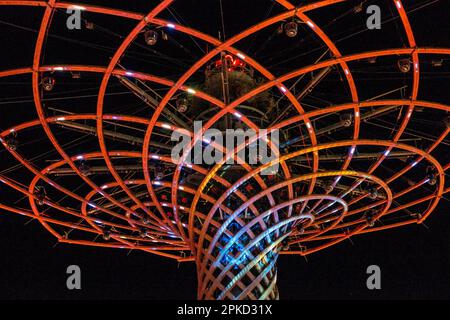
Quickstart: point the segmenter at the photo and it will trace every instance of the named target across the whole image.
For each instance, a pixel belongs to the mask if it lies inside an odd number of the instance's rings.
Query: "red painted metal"
[[[137,13],[97,6],[56,1],[0,1],[0,6],[25,6],[45,8],[37,38],[31,67],[0,71],[0,78],[31,74],[34,103],[38,117],[35,121],[18,124],[0,133],[0,141],[13,157],[35,176],[27,186],[0,174],[0,182],[29,198],[29,210],[0,203],[0,209],[36,219],[62,243],[144,251],[181,261],[196,261],[198,272],[198,298],[206,299],[278,298],[275,263],[279,254],[304,256],[327,248],[353,236],[423,222],[435,209],[442,195],[450,191],[445,185],[445,174],[450,164],[440,164],[432,154],[448,135],[450,131],[447,127],[425,151],[400,142],[416,107],[450,112],[450,106],[441,103],[418,100],[420,77],[420,55],[450,55],[449,48],[425,48],[417,45],[407,14],[400,0],[393,1],[408,41],[408,46],[344,55],[307,12],[339,4],[344,0],[324,0],[296,7],[290,1],[276,0],[285,11],[254,25],[223,42],[198,30],[162,19],[157,16],[169,8],[175,0],[163,0],[146,14]],[[186,169],[185,157],[203,133],[244,102],[275,87],[281,90],[299,114],[273,125],[269,130],[281,129],[296,124],[306,127],[311,146],[280,156],[276,162],[281,165],[283,179],[274,184],[259,173],[271,165],[262,165],[256,168],[246,163],[241,165],[245,172],[235,183],[216,174],[223,166],[227,158],[235,158],[238,151],[245,148],[252,139],[230,151],[213,144],[227,156],[211,169],[195,164],[189,168],[204,177],[197,189],[180,184],[181,172]],[[136,25],[124,39],[106,66],[70,65],[43,65],[43,46],[56,9],[65,9],[81,5],[85,11],[136,21]],[[40,90],[40,74],[62,68],[63,72],[96,73],[102,75],[95,114],[64,115],[64,121],[95,121],[99,148],[97,152],[69,155],[54,134],[50,125],[62,120],[58,116],[46,117]],[[234,47],[240,41],[293,16],[306,24],[331,52],[332,58],[294,70],[277,77],[246,53]],[[134,70],[123,70],[117,65],[138,35],[150,24],[162,27],[171,24],[176,31],[200,39],[214,48],[198,60],[176,81]],[[174,96],[181,91],[195,95],[220,109],[202,128],[201,134],[188,133],[193,139],[180,162],[175,163],[168,157],[149,153],[155,128],[164,128],[160,115]],[[361,101],[349,63],[366,58],[409,54],[413,66],[411,99]],[[234,69],[249,66],[268,80],[228,105],[200,90],[193,91],[186,83],[203,66],[213,63],[220,52],[225,52]],[[105,114],[104,99],[111,76],[130,76],[134,78],[158,84],[168,89],[149,120],[129,115]],[[307,112],[285,84],[288,80],[331,66],[338,66],[345,76],[351,96],[349,102]],[[41,128],[62,159],[45,168],[38,168],[20,152],[9,147],[6,140],[10,134],[37,127]],[[367,108],[381,108],[385,106],[409,106],[391,140],[375,140],[361,139],[361,111]],[[353,112],[354,122],[352,139],[320,145],[310,119],[346,110]],[[126,150],[108,150],[105,140],[104,121],[145,125],[145,138],[141,152]],[[394,182],[422,161],[436,169],[438,182],[431,193],[394,207],[392,201],[421,189],[427,180],[422,178],[406,188],[394,191]],[[58,192],[80,203],[80,209],[68,208],[49,198],[44,199],[45,205],[61,215],[51,215],[39,208],[34,190],[39,183],[45,183]],[[409,151],[416,156],[415,160],[387,179],[378,178],[375,172],[393,150]],[[81,158],[87,161],[103,160],[109,170],[111,181],[100,186],[81,172],[75,161]],[[377,160],[364,172],[349,170],[355,147],[378,147],[381,151]],[[51,177],[52,170],[68,166],[91,191],[86,194],[78,194]],[[141,159],[144,179],[133,180],[122,178],[112,161],[122,157]],[[231,241],[244,234],[252,238],[233,259],[249,259],[239,264],[239,273],[233,273],[231,264],[221,262],[233,244],[220,243],[225,235]],[[376,208],[375,220],[389,216],[427,202],[426,209],[414,216],[400,218],[380,226],[372,226],[362,213]],[[346,148],[345,158],[339,171],[323,171],[320,167],[320,151]],[[326,177],[333,178],[332,187],[336,186],[340,178],[352,179],[352,185],[336,196],[327,191],[317,195],[317,180]],[[148,164],[156,159],[160,163],[175,164],[171,181],[152,180]],[[286,162],[302,155],[312,156],[311,172],[295,177]],[[371,181],[386,197],[367,202],[367,194],[350,196],[361,183]],[[274,232],[276,239],[255,254],[249,249]],[[205,189],[213,180],[227,190],[213,196]],[[302,181],[308,184],[306,194],[299,196],[294,194],[294,184]],[[243,113],[239,119],[248,127],[258,132],[262,129]],[[151,201],[145,200],[134,191],[135,186],[145,186]],[[241,203],[237,210],[225,202],[235,195]],[[275,194],[286,188],[287,200],[280,202]],[[113,188],[128,199],[125,203],[114,196]],[[262,198],[267,200],[268,208],[261,210],[257,204]],[[105,226],[111,231],[110,237],[103,240],[95,236],[105,235]],[[75,230],[86,236],[73,238],[68,230]],[[241,214],[248,209],[254,217],[249,221]],[[228,229],[231,223],[239,224],[239,232]],[[264,218],[272,214],[274,220],[269,224]],[[252,228],[259,225],[262,231],[258,235]],[[169,191],[162,197],[155,189]],[[289,248],[281,251],[282,243],[287,243]],[[178,201],[188,195],[192,201]],[[209,210],[202,209],[201,203],[207,203]],[[259,275],[249,272],[256,267]],[[180,129],[171,124],[170,130]]]

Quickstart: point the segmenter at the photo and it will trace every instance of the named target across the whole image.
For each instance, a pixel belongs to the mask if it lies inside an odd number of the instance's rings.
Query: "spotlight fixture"
[[[376,212],[374,210],[370,210],[366,212],[365,217],[366,221],[370,227],[373,227],[375,224],[376,218],[375,220]]]
[[[446,126],[447,129],[450,129],[450,116],[447,116],[443,121],[445,126]]]
[[[147,229],[146,228],[142,228],[139,232],[139,236],[142,238],[153,238],[153,236],[152,236],[150,231]]]
[[[47,76],[49,77],[44,77],[42,80],[42,86],[45,91],[52,91],[54,87],[55,83],[55,81],[53,77]]]
[[[361,13],[363,10],[363,3],[359,3],[361,4],[356,5],[353,10],[355,14],[356,13]]]
[[[176,100],[176,104],[178,112],[183,113],[187,111],[188,107],[188,100],[184,97],[180,97]]]
[[[111,235],[110,231],[104,231],[103,235],[103,239],[106,241],[110,240],[111,236]]]
[[[332,182],[330,181],[326,181],[323,186],[324,190],[327,194],[332,192],[334,188]]]
[[[406,59],[402,59],[398,60],[398,66],[399,70],[403,73],[407,73],[409,72],[411,67],[411,63],[409,59],[407,57]]]
[[[375,64],[377,61],[377,57],[369,57],[367,60],[369,64]]]
[[[282,34],[284,31],[284,23],[281,23],[278,27],[276,32],[278,33],[276,34]]]
[[[147,229],[144,231],[144,236],[148,238],[152,238],[151,232]]]
[[[437,183],[437,179],[436,174],[433,168],[434,167],[428,167],[426,173],[427,178],[428,180],[428,184],[432,186],[436,184]]]
[[[376,200],[378,197],[378,192],[376,188],[374,187],[373,187],[368,190],[369,199],[370,198],[372,200]]]
[[[87,161],[81,161],[78,167],[79,171],[85,176],[89,175],[90,173],[90,166],[85,162]]]
[[[351,113],[344,113],[340,115],[340,120],[344,126],[345,127],[350,127],[352,123],[352,119],[353,117]]]
[[[86,29],[91,30],[93,30],[95,27],[94,23],[89,21],[85,20],[85,25]]]
[[[145,43],[150,46],[151,46],[155,45],[158,39],[158,33],[154,30],[148,30],[144,33]]]
[[[144,238],[147,236],[147,233],[145,228],[141,228],[139,231],[139,237]]]
[[[293,21],[289,21],[291,22],[287,22],[284,26],[284,30],[286,35],[291,38],[295,37],[298,33],[298,26],[297,22]]]
[[[433,59],[432,62],[431,61],[433,67],[442,67],[443,65],[443,61],[444,63],[443,59]]]
[[[168,40],[168,36],[167,33],[165,33],[162,29],[161,32],[161,36],[162,40],[167,41]]]
[[[284,239],[281,243],[282,250],[284,251],[288,251],[290,248],[289,243],[287,239]]]
[[[10,150],[15,151],[17,150],[18,145],[18,141],[15,134],[11,135],[13,136],[8,136],[5,140],[7,146]]]
[[[432,174],[428,176],[428,184],[433,186],[434,185],[437,183],[437,180],[435,175],[433,174]]]
[[[81,79],[81,73],[77,72],[73,72],[71,73],[72,79]]]
[[[44,187],[45,186],[37,186],[34,193],[37,201],[38,201],[38,205],[40,206],[44,205],[46,196],[46,191]]]
[[[157,166],[155,169],[155,179],[158,180],[162,180],[164,177],[164,168],[161,166]]]

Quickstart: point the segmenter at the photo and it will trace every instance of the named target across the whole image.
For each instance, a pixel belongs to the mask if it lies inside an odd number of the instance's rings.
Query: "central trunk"
[[[199,283],[200,290],[198,293],[198,299],[217,300],[278,300],[279,296],[276,284],[277,276],[276,264],[277,254],[272,251],[271,258],[265,257],[257,257],[243,263],[237,263],[233,261],[224,264],[218,263],[216,267],[211,267],[200,275],[202,280]],[[215,266],[217,261],[213,260],[212,266]]]
[[[217,237],[217,241],[212,248],[208,248],[211,242],[207,241],[208,245],[203,247],[199,253],[197,262],[198,284],[198,300],[277,300],[279,296],[276,283],[277,279],[277,273],[276,264],[280,249],[288,236],[287,227],[278,229],[279,228],[261,228],[259,233],[256,227],[252,230],[244,227],[237,228],[232,232],[228,229]],[[214,233],[209,239],[214,238]]]
[[[279,300],[277,285],[277,270],[276,265],[280,250],[289,250],[289,243],[288,239],[292,231],[311,223],[315,218],[310,214],[294,213],[293,205],[304,200],[305,198],[299,197],[277,205],[262,213],[255,215],[245,212],[242,208],[228,215],[218,215],[213,219],[197,220],[193,227],[198,231],[195,237],[196,249],[196,260],[198,283],[197,299],[218,300]]]

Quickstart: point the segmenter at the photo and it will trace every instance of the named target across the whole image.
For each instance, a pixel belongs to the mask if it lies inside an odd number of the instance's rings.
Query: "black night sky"
[[[194,263],[181,263],[142,252],[59,244],[37,221],[0,211],[0,299],[195,299],[197,284]],[[278,286],[281,299],[450,299],[450,206],[447,194],[424,225],[413,225],[376,233],[356,236],[337,245],[304,258],[295,256],[280,256],[278,264]],[[0,71],[31,65],[35,39],[43,9],[0,6]],[[334,39],[342,38],[343,53],[364,51],[368,48],[386,48],[390,46],[400,46],[405,41],[397,15],[387,9],[392,7],[389,0],[369,1],[364,1],[364,6],[373,3],[382,5],[384,26],[380,31],[364,31],[364,14],[347,14],[353,18],[338,22],[335,27],[326,28]],[[450,8],[447,0],[404,0],[405,7],[412,10],[409,16],[419,46],[450,47]],[[32,100],[19,104],[6,103],[8,98],[22,96],[26,100],[32,97],[30,75],[13,79],[18,82],[8,84],[4,78],[0,83],[0,129],[4,130],[10,126],[37,117]],[[100,49],[92,47],[76,49],[75,43],[67,43],[74,48],[70,56],[58,57],[58,45],[64,45],[69,33],[52,27],[50,33],[62,37],[46,48],[46,60],[51,61],[98,65],[104,65],[121,40],[110,35],[112,41],[107,45],[108,35],[98,41]],[[270,0],[223,0],[227,36],[231,36],[253,23],[278,13]],[[176,0],[176,14],[195,27],[215,36],[221,27],[217,0]],[[283,74],[292,68],[282,60],[293,52],[277,52],[276,47],[264,42],[265,34],[252,43],[243,43],[243,48],[270,67],[275,74]],[[438,77],[426,72],[419,96],[423,98],[450,104],[450,95],[447,84],[450,76],[450,61],[447,57]],[[192,43],[186,50],[166,48],[164,53],[179,61],[175,68],[164,66],[164,59],[157,62],[163,65],[154,72],[174,77],[202,55]],[[115,7],[142,13],[148,12],[158,1],[127,1],[126,5],[118,1],[96,1],[86,1],[86,3]],[[119,34],[126,35],[133,25],[130,21],[114,24],[112,19],[86,13],[87,17]],[[66,268],[70,265],[79,265],[82,271],[82,290],[67,290],[66,285]],[[379,265],[382,273],[382,290],[368,290],[366,286],[366,268],[370,265]],[[380,83],[360,82],[363,97],[375,95],[386,88]],[[325,12],[317,20],[328,22],[349,10],[360,1],[349,1],[341,11]],[[16,164],[5,150],[0,150],[0,171]],[[8,187],[0,184],[0,202],[11,202],[10,197],[18,195],[8,191]],[[317,47],[321,40],[306,39],[295,52]],[[149,58],[138,53],[139,47],[133,46],[136,59],[128,62],[138,68],[140,60]],[[444,165],[449,161],[448,146],[441,148]],[[87,62],[84,50],[100,51],[99,56],[91,56]],[[362,29],[353,42],[344,38]],[[99,77],[92,77],[90,86],[98,86]],[[94,35],[85,41],[91,44],[97,40]],[[28,148],[38,150],[42,146],[35,144]],[[436,136],[431,127],[427,133]],[[165,18],[170,19],[172,15],[165,13]],[[65,17],[62,10],[58,17]],[[13,177],[20,179],[20,172]],[[255,10],[249,18],[249,10]]]

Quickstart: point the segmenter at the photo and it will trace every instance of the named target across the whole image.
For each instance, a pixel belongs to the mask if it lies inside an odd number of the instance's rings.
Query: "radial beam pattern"
[[[307,255],[330,247],[354,236],[424,222],[449,190],[446,177],[449,166],[449,105],[420,94],[424,68],[428,74],[450,56],[449,48],[423,46],[416,42],[408,11],[401,0],[386,1],[385,10],[389,9],[397,26],[397,46],[375,46],[339,41],[339,32],[329,33],[334,10],[355,17],[359,1],[327,0],[307,1],[296,7],[298,1],[266,1],[271,10],[268,15],[247,25],[230,37],[219,39],[202,30],[201,23],[190,25],[170,15],[184,7],[175,0],[149,1],[146,13],[86,4],[77,4],[60,1],[0,1],[0,8],[34,11],[40,22],[28,64],[0,71],[1,82],[27,81],[34,106],[32,117],[11,117],[10,125],[0,133],[5,160],[0,179],[9,194],[0,201],[0,209],[36,219],[61,243],[144,251],[183,262],[193,262],[197,265],[198,299],[278,299],[276,262],[280,255]],[[214,142],[204,140],[193,128],[193,120],[202,120],[202,130],[237,128],[280,132],[280,147],[275,147],[280,156],[270,163],[251,164],[248,158],[237,164],[227,164],[226,160],[237,156],[239,150],[249,150],[252,141],[246,140],[234,149],[227,149]],[[110,30],[104,47],[100,35],[98,46],[90,49],[109,51],[98,55],[80,55],[68,61],[59,35],[67,19],[67,9],[82,10],[82,30],[70,33],[74,38],[67,46],[92,42],[92,32]],[[211,147],[225,156],[217,164],[189,163],[187,152],[178,163],[171,158],[172,132],[182,129],[191,137],[190,149],[200,142],[201,151]],[[240,66],[225,71],[230,86],[225,92],[219,67],[231,61]],[[387,69],[394,75],[380,85],[376,75]],[[94,95],[75,100],[69,95],[90,90]],[[274,165],[280,166],[277,172],[268,175],[263,172]],[[258,51],[253,44],[265,41],[266,46]],[[375,79],[377,86],[363,77]],[[37,136],[40,144],[31,143]]]

